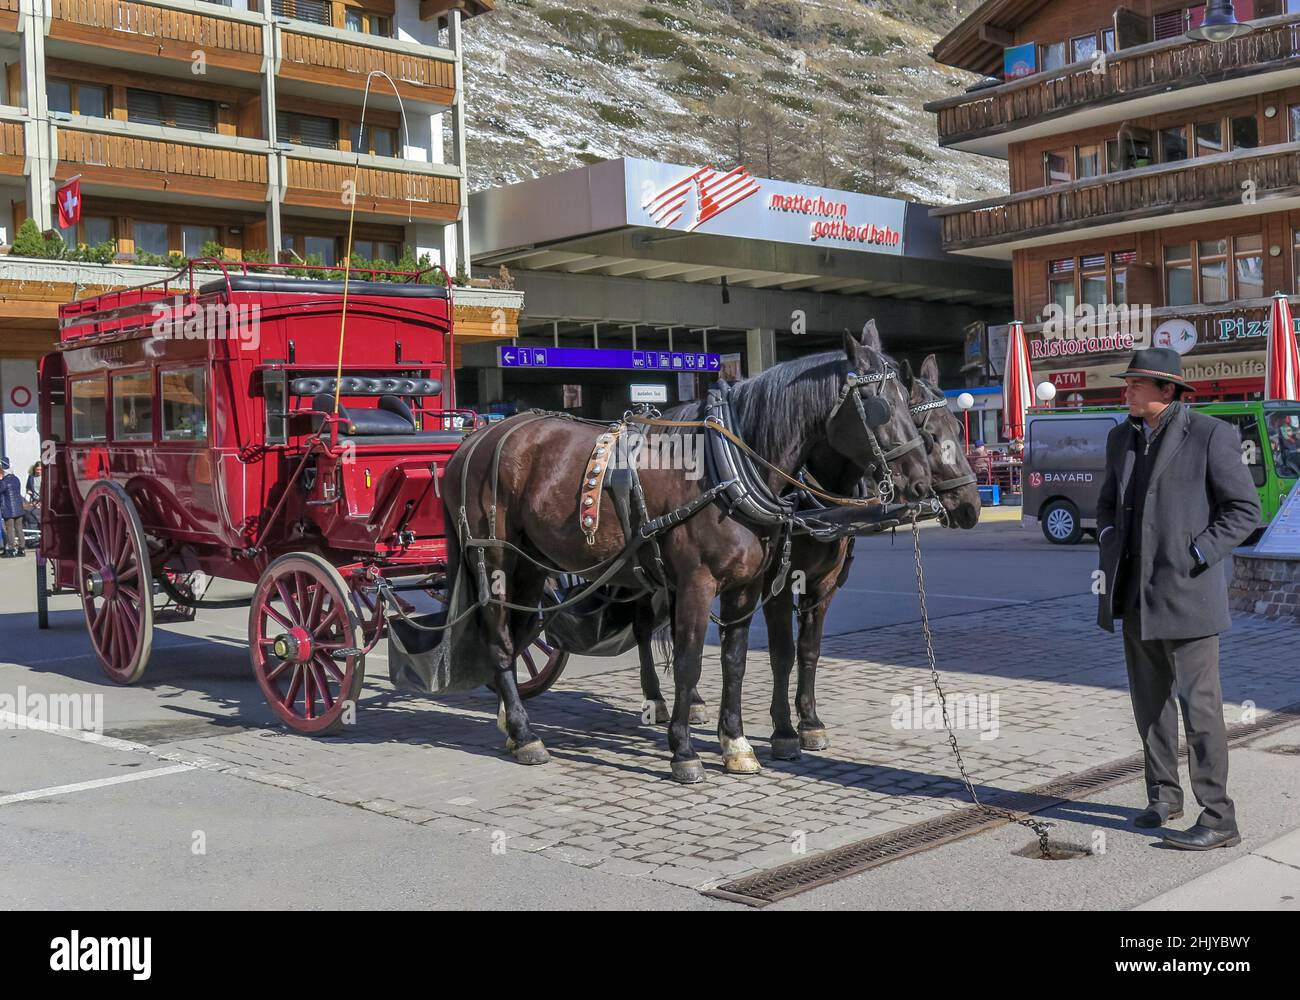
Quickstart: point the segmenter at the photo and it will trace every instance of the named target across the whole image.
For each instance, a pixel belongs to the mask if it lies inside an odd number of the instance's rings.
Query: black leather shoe
[[[1183,817],[1183,811],[1181,807],[1176,807],[1169,803],[1158,801],[1149,804],[1148,808],[1136,816],[1133,821],[1134,826],[1140,828],[1159,828],[1169,821]]]
[[[1164,833],[1164,841],[1171,847],[1187,850],[1206,850],[1222,847],[1238,846],[1242,841],[1239,832],[1235,830],[1217,830],[1198,824],[1184,831],[1171,830]]]

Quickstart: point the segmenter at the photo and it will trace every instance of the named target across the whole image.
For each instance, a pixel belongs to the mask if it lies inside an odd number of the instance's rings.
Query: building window
[[[104,86],[54,79],[48,79],[46,85],[47,101],[50,112],[71,115],[75,114],[90,117],[106,118],[108,105],[107,90]]]
[[[1235,298],[1240,299],[1264,298],[1264,261],[1262,235],[1236,237],[1233,241],[1234,261]]]
[[[1188,158],[1187,128],[1183,125],[1159,130],[1160,162],[1164,163],[1182,161]]]
[[[1059,42],[1040,45],[1040,63],[1043,71],[1047,72],[1062,68],[1066,65],[1066,47],[1064,42]]]
[[[207,243],[219,243],[218,231],[217,227],[211,226],[182,225],[181,230],[181,252],[185,257],[190,258],[201,256],[203,245]]]
[[[353,246],[353,253],[369,261],[379,260],[395,264],[400,256],[399,248],[396,243],[379,241],[355,240]]]
[[[1191,244],[1167,245],[1164,250],[1164,258],[1166,277],[1166,306],[1190,305],[1194,302],[1194,284],[1192,271]]]
[[[1075,262],[1073,258],[1050,261],[1049,266],[1049,285],[1050,299],[1065,316],[1073,316],[1075,307]]]
[[[1045,184],[1050,185],[1069,182],[1073,180],[1073,158],[1071,149],[1055,151],[1044,153],[1045,175]]]
[[[1093,145],[1091,146],[1081,146],[1077,148],[1077,175],[1080,179],[1097,177],[1102,173],[1101,152],[1101,147]]]
[[[134,221],[133,226],[133,239],[136,253],[145,252],[163,256],[169,255],[170,251],[169,226],[165,223],[141,221]]]
[[[150,441],[153,435],[153,393],[151,372],[141,372],[115,376],[112,379],[113,405],[113,437],[115,441]]]
[[[352,150],[364,152],[379,156],[397,156],[397,130],[392,128],[367,126],[362,134],[361,126],[356,122],[349,126],[349,137]],[[364,149],[361,143],[364,138]]]
[[[1155,14],[1153,18],[1153,40],[1157,41],[1174,37],[1184,34],[1187,28],[1187,19],[1185,10],[1181,7],[1176,9]]]
[[[338,121],[335,119],[311,115],[280,111],[276,116],[277,137],[279,141],[320,148],[337,149],[339,136]]]
[[[1223,139],[1224,130],[1222,120],[1202,123],[1195,125],[1196,156],[1204,156],[1222,152],[1226,149]]]
[[[1112,252],[1112,266],[1113,302],[1117,305],[1128,305],[1127,280],[1127,267],[1136,262],[1136,251],[1129,250]]]
[[[1081,300],[1083,304],[1094,308],[1106,306],[1108,299],[1106,260],[1105,254],[1101,254],[1081,258],[1080,280]]]
[[[1250,116],[1232,117],[1230,121],[1232,149],[1256,148],[1259,146],[1259,130],[1256,116]]]
[[[1071,54],[1073,62],[1087,61],[1092,59],[1098,49],[1096,33],[1076,37],[1071,39]]]
[[[1115,42],[1115,32],[1113,28],[1108,28],[1101,31],[1103,52],[1112,53],[1116,51]]]
[[[203,369],[165,371],[161,374],[162,396],[162,440],[173,441],[202,442],[207,440],[206,385]]]
[[[106,439],[105,381],[101,378],[78,379],[71,383],[72,423],[72,441],[102,441]]]
[[[1230,297],[1227,256],[1229,242],[1225,239],[1199,241],[1197,246],[1200,278],[1201,302],[1207,304],[1226,302]]]
[[[362,9],[348,9],[345,14],[345,21],[344,25],[347,30],[383,37],[392,37],[392,18],[386,15],[378,14]]]
[[[104,217],[83,216],[78,224],[58,231],[67,246],[74,247],[84,245],[92,247],[114,240],[114,227],[112,218]]]
[[[304,238],[305,257],[309,260],[317,259],[327,265],[335,265],[338,259],[337,240],[333,237],[308,236]]]
[[[332,22],[331,15],[331,4],[326,0],[271,0],[271,10],[274,15],[326,26],[330,26]]]
[[[1300,105],[1294,105],[1290,107],[1290,141],[1295,142],[1300,140]]]
[[[212,101],[130,88],[127,92],[128,120],[134,123],[178,128],[215,133],[217,129],[216,104]]]

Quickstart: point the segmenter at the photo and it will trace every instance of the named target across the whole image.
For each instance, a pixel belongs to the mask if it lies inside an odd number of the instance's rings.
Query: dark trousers
[[[1181,706],[1193,794],[1203,810],[1197,822],[1215,830],[1237,830],[1234,804],[1227,794],[1228,756],[1219,671],[1219,635],[1173,640],[1142,640],[1136,595],[1126,595],[1123,623],[1124,647],[1135,720],[1143,745],[1148,802],[1163,801],[1181,809],[1184,795],[1178,777],[1178,713]]]
[[[25,541],[22,518],[5,518],[3,522],[4,528],[4,543],[6,548],[21,551],[25,551]]]

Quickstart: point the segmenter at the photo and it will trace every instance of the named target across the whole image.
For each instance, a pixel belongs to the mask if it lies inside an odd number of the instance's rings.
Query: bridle
[[[917,448],[925,448],[924,443],[920,436],[887,451],[883,447],[874,428],[889,422],[893,413],[892,404],[884,396],[885,383],[898,378],[898,372],[890,365],[882,371],[870,371],[864,374],[850,370],[840,391],[838,400],[827,419],[828,427],[834,422],[841,408],[852,398],[873,455],[865,470],[876,483],[878,499],[881,504],[894,503],[895,486],[888,464]],[[861,392],[863,387],[878,385],[878,391],[868,396],[864,402]]]
[[[947,398],[941,398],[910,406],[909,411],[914,418],[924,414],[916,423],[917,429],[925,443],[926,452],[932,452],[939,438],[928,426],[929,418],[937,410],[948,406]],[[940,493],[954,491],[968,485],[976,484],[977,479],[972,473],[943,480],[932,480],[932,495],[936,496]],[[919,379],[915,380],[929,391],[930,387]]]

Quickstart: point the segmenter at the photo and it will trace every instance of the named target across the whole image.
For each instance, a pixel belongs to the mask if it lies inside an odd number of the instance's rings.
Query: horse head
[[[923,361],[919,376],[913,373],[910,362],[904,361],[901,370],[902,381],[909,394],[909,410],[925,445],[934,492],[948,513],[946,522],[950,527],[974,528],[979,519],[981,505],[975,477],[966,458],[961,426],[947,404],[947,399],[939,388],[939,373],[935,355],[931,354]]]

